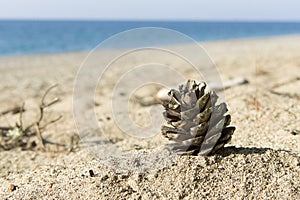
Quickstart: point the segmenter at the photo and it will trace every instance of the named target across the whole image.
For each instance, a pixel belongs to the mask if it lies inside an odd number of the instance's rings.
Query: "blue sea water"
[[[90,50],[102,41],[113,35],[133,28],[148,27],[160,27],[172,29],[179,31],[191,37],[197,41],[205,41],[220,40],[242,38],[260,37],[275,36],[293,34],[300,34],[300,22],[214,22],[204,21],[198,22],[194,21],[192,22],[136,21],[15,21],[12,20],[8,21],[0,20],[0,56],[36,54],[69,52],[76,51]]]

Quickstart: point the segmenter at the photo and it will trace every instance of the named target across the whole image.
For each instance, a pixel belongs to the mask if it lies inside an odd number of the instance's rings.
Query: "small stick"
[[[23,111],[24,112],[25,111],[24,108],[23,108],[19,106],[15,106],[15,107],[5,110],[0,113],[0,116],[5,115],[9,113],[16,114]]]
[[[156,96],[153,96],[153,97],[157,104],[159,104],[163,105],[164,103],[165,102]]]
[[[277,92],[273,90],[270,90],[271,93],[277,95],[286,97],[291,98],[295,98],[299,99],[300,97],[300,95],[296,94],[284,93]]]
[[[54,84],[54,85],[48,88],[44,94],[41,101],[43,106],[48,107],[59,101],[59,100],[58,98],[54,98],[51,102],[47,104],[45,103],[45,99],[49,92],[53,89],[58,86],[58,84]]]
[[[60,99],[59,98],[55,98],[51,101],[48,103],[45,102],[46,97],[51,90],[58,86],[58,84],[55,84],[47,89],[42,98],[40,106],[40,115],[35,125],[36,129],[37,135],[39,139],[43,149],[45,149],[45,142],[43,138],[41,133],[41,129],[45,128],[48,125],[56,122],[62,118],[62,115],[61,115],[57,118],[48,122],[42,127],[41,128],[40,124],[44,117],[44,109],[51,106],[60,101]]]
[[[59,116],[55,119],[48,122],[44,124],[44,126],[40,128],[43,129],[47,127],[45,126],[49,126],[47,125],[52,124],[60,120],[63,116],[61,115]]]
[[[291,79],[282,83],[279,83],[274,85],[269,89],[272,90],[273,90],[283,85],[289,84],[290,83],[295,82],[300,80],[300,77],[296,77],[296,78]]]
[[[14,127],[0,127],[0,130],[3,131],[7,131],[13,128]]]
[[[37,123],[36,122],[35,126],[37,134],[37,136],[39,140],[43,150],[45,150],[45,146],[44,141],[41,134],[39,124]]]
[[[54,98],[53,100],[48,103],[45,103],[45,99],[48,94],[53,88],[57,87],[57,84],[55,84],[47,89],[42,98],[40,106],[40,114],[37,121],[36,120],[35,127],[37,135],[38,138],[42,146],[43,150],[45,150],[45,143],[41,133],[41,128],[40,123],[43,119],[44,115],[44,109],[51,106],[52,105],[58,102],[59,100],[58,98]],[[58,118],[47,123],[44,127],[59,120],[61,117],[60,115]]]
[[[20,110],[19,123],[21,124],[19,124],[21,132],[24,133],[23,122],[23,114],[25,103],[26,102],[23,102],[21,108],[20,106]]]
[[[42,98],[40,108],[40,115],[37,121],[37,122],[41,122],[43,118],[44,113],[44,109],[47,107],[49,107],[58,102],[59,102],[59,98],[55,98],[47,104],[45,103],[45,99],[48,94],[53,88],[57,87],[57,84],[56,84],[52,86],[47,89]]]

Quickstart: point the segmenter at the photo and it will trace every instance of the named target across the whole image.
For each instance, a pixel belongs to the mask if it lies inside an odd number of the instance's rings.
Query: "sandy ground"
[[[225,98],[232,116],[232,125],[236,126],[236,130],[231,141],[223,151],[210,157],[192,156],[179,157],[176,161],[170,164],[165,164],[163,159],[157,160],[163,167],[150,169],[144,172],[123,171],[106,165],[91,154],[80,144],[76,144],[76,128],[73,118],[72,105],[73,85],[77,70],[86,56],[86,52],[65,54],[0,58],[0,112],[25,102],[24,123],[29,124],[37,118],[38,105],[45,90],[53,84],[60,84],[49,95],[58,97],[62,100],[47,110],[46,118],[50,120],[62,114],[63,118],[56,123],[51,125],[41,134],[48,141],[65,144],[65,149],[55,145],[46,145],[46,151],[39,150],[23,151],[18,148],[8,151],[0,150],[0,199],[7,199],[173,199],[253,199],[300,199],[300,114],[300,35],[274,38],[254,39],[204,43],[203,45],[215,63],[223,82],[238,77],[243,77],[249,80],[248,84],[236,86],[225,90]],[[159,54],[152,55],[150,51],[148,54],[130,56],[126,59],[121,59],[114,70],[108,71],[103,86],[98,88],[96,94],[96,109],[98,120],[108,137],[125,151],[134,152],[138,155],[148,153],[167,142],[160,134],[147,139],[136,139],[123,134],[114,123],[109,106],[112,88],[122,73],[120,66],[124,69],[141,61],[147,62],[149,58],[164,56]],[[139,125],[147,124],[150,116],[146,114],[149,106],[143,106],[136,101],[131,102],[131,116]],[[0,116],[0,126],[14,126],[20,116],[9,113]],[[158,90],[157,86],[141,90],[142,98],[152,97]],[[175,59],[171,60],[165,59],[166,65],[173,65],[180,69],[185,69],[185,62]],[[189,45],[179,47],[192,55],[193,53]],[[183,73],[188,78],[193,78],[193,72],[186,69]],[[89,170],[94,171],[94,176],[90,175]],[[174,78],[166,75],[166,79]]]

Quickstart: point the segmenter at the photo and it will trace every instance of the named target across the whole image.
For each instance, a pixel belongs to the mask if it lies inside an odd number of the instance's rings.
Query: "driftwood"
[[[139,97],[135,96],[134,100],[143,106],[150,106],[156,104],[162,104],[163,101],[165,101],[169,100],[168,91],[169,93],[170,88],[164,88],[166,87],[162,88],[157,92],[157,93],[152,96],[143,97]],[[208,84],[211,90],[218,91],[225,89],[226,89],[240,85],[247,84],[249,83],[248,80],[243,77],[238,77],[223,83],[222,85],[214,83],[213,82]],[[173,86],[173,88],[176,88],[176,86]]]

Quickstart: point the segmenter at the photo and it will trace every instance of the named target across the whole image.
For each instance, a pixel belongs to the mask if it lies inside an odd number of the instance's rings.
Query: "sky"
[[[233,21],[237,20],[244,21],[300,21],[300,0],[0,0],[0,19],[56,19],[109,20],[199,20],[228,20]]]

